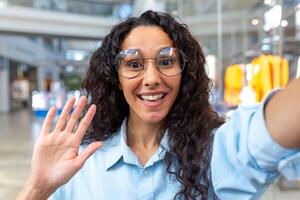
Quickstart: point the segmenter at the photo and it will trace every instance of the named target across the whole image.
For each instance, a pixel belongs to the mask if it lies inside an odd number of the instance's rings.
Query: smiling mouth
[[[159,93],[161,94],[151,95],[140,95],[138,96],[141,100],[153,102],[159,100],[163,99],[166,95],[165,93]]]

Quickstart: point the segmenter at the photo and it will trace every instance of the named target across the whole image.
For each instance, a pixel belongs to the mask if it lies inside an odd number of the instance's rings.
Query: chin
[[[150,114],[148,115],[143,117],[143,121],[147,122],[148,123],[155,124],[160,123],[164,120],[166,115],[158,114]]]

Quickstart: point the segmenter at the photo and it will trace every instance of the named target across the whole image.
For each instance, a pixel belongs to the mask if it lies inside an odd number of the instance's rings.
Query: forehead
[[[152,54],[156,52],[160,49],[164,47],[168,47],[173,46],[173,42],[168,35],[168,34],[163,31],[160,27],[156,26],[139,26],[135,28],[126,36],[121,45],[121,49],[128,49],[132,48],[139,49],[142,53],[151,55]]]

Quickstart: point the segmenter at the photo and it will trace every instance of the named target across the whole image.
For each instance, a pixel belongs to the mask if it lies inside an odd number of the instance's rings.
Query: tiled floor
[[[18,112],[7,115],[1,114],[0,117],[0,199],[7,200],[14,199],[17,193],[20,189],[26,178],[29,174],[30,168],[30,161],[32,150],[33,142],[31,133],[32,131],[32,121],[33,119],[30,112],[22,111],[23,112]]]
[[[24,111],[16,111],[9,114],[0,114],[0,200],[14,200],[16,195],[21,188],[24,181],[30,172],[30,162],[33,146],[35,139],[39,133],[42,121],[41,119],[37,119],[31,115],[30,111],[22,110]],[[300,190],[281,191],[276,185],[272,185],[262,199],[265,200],[300,200]]]

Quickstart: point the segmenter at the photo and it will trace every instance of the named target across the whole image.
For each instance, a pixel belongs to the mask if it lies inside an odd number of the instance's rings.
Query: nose
[[[156,64],[155,60],[148,60],[148,62],[144,62],[145,66],[143,77],[143,84],[146,86],[150,87],[159,86],[161,83],[161,75],[156,66]]]

